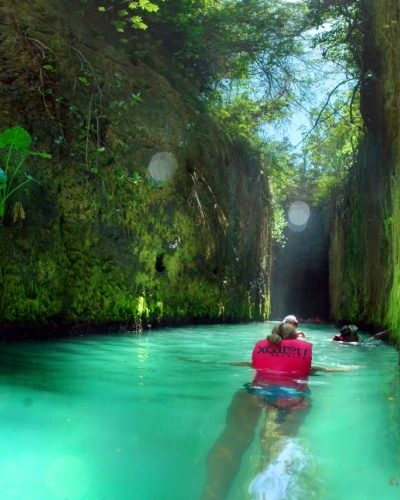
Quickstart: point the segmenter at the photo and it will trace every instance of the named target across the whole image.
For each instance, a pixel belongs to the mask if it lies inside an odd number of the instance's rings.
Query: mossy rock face
[[[399,211],[400,185],[400,65],[398,56],[400,49],[400,34],[398,28],[398,4],[389,0],[367,0],[364,5],[368,12],[368,21],[365,25],[366,34],[363,58],[363,71],[374,76],[361,86],[361,108],[367,132],[363,142],[342,204],[337,210],[332,227],[330,259],[331,293],[331,311],[334,318],[376,326],[390,326],[392,335],[399,337],[400,327],[399,297],[400,293],[400,216]]]
[[[16,124],[24,126],[34,138],[34,148],[52,153],[52,160],[30,159],[26,168],[41,184],[33,183],[10,199],[0,231],[0,323],[3,331],[28,325],[46,330],[46,326],[85,325],[124,325],[128,328],[144,322],[155,324],[195,321],[231,321],[265,319],[269,314],[270,216],[268,183],[260,174],[261,167],[258,155],[247,144],[230,142],[197,103],[193,90],[183,86],[178,91],[161,73],[132,57],[103,25],[102,17],[94,12],[90,25],[83,13],[65,6],[65,2],[40,0],[17,3],[6,0],[0,8],[3,31],[0,41],[0,56],[4,66],[0,83],[0,129]],[[177,161],[171,178],[154,179],[149,174],[149,162],[159,152]],[[12,209],[17,202],[23,206],[25,219],[13,220]],[[163,65],[168,68],[168,61],[159,56]]]

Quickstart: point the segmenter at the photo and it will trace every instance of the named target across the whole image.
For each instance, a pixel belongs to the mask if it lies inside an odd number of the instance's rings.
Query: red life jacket
[[[310,374],[312,355],[312,344],[303,340],[291,339],[281,340],[279,345],[270,344],[267,339],[260,341],[255,345],[252,355],[252,365],[256,370],[260,370],[267,375],[271,375],[301,378],[306,377]]]

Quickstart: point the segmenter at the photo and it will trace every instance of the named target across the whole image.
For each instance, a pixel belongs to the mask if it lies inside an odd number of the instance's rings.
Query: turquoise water
[[[225,365],[220,361],[239,361],[249,359],[253,344],[268,332],[271,324],[190,327],[161,330],[139,336],[127,335],[85,337],[51,342],[2,345],[0,356],[0,499],[103,499],[174,500],[199,498],[205,479],[207,454],[224,427],[227,410],[234,395],[253,375],[251,368]],[[345,500],[400,499],[400,397],[397,352],[389,346],[350,346],[333,344],[330,340],[335,330],[331,327],[301,325],[314,346],[314,363],[329,366],[341,364],[358,367],[354,371],[342,373],[324,373],[310,377],[311,407],[294,438],[277,437],[274,444],[276,451],[270,462],[266,461],[265,445],[259,437],[266,425],[265,414],[261,416],[254,439],[243,457],[241,467],[232,485],[230,499],[240,500],[248,498]],[[248,493],[249,485],[255,477],[261,478],[258,490]]]

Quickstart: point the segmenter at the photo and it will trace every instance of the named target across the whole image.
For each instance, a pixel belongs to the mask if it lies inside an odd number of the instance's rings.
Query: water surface
[[[190,327],[160,330],[139,336],[125,335],[87,337],[39,343],[2,344],[0,356],[0,499],[174,500],[198,498],[205,480],[205,465],[207,453],[223,429],[227,410],[235,392],[252,379],[253,372],[249,368],[225,365],[221,361],[248,360],[254,343],[266,335],[272,326],[265,324]],[[301,325],[314,346],[314,363],[329,366],[341,364],[361,367],[351,372],[319,374],[310,378],[311,408],[292,443],[283,443],[280,461],[268,465],[259,436],[265,425],[265,415],[261,417],[255,438],[243,458],[241,469],[232,486],[230,500],[253,498],[248,492],[251,481],[260,473],[275,474],[276,478],[269,483],[268,499],[318,499],[329,500],[400,499],[400,393],[396,351],[388,346],[350,346],[334,344],[330,341],[335,331],[332,327]]]

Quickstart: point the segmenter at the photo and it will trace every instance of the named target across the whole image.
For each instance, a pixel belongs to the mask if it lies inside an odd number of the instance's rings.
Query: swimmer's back
[[[304,340],[290,339],[284,339],[277,345],[271,343],[266,340],[259,341],[254,347],[252,355],[252,367],[257,370],[261,370],[269,374],[284,375],[290,377],[298,377],[300,378],[307,377],[310,373],[312,357],[312,344]]]

